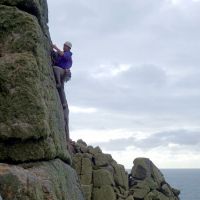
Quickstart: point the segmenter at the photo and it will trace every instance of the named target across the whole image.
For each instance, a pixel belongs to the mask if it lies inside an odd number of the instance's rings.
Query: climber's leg
[[[55,66],[53,66],[53,69],[56,81],[56,86],[57,88],[61,88],[61,77],[62,71],[63,69],[59,67]]]
[[[63,108],[64,110],[67,106],[67,102],[64,90],[64,84],[61,84],[61,87],[59,88],[58,89],[59,94],[60,98]]]
[[[63,70],[61,76],[61,94],[60,98],[61,96],[61,101],[63,106],[63,110],[64,109],[68,107],[65,93],[64,88],[64,83],[70,80],[71,76],[71,72],[69,76],[69,73],[68,72],[67,74],[65,70]]]

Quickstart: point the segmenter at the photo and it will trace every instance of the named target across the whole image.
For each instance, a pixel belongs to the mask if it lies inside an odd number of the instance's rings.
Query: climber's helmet
[[[63,44],[71,49],[72,47],[72,43],[68,41]]]

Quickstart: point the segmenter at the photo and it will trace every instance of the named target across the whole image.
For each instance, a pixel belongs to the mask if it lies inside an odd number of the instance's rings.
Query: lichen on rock
[[[0,165],[0,190],[1,194],[4,198],[4,200],[14,200],[12,199],[21,200],[25,200],[29,199],[34,200],[43,200],[47,199],[52,200],[68,199],[73,200],[83,200],[83,196],[78,184],[78,178],[75,171],[71,167],[60,160],[56,159],[51,161],[45,162],[32,163],[19,165],[18,166],[3,164]]]
[[[42,30],[37,18],[29,13],[20,10],[16,7],[20,1],[9,1],[4,5],[0,5],[0,12],[1,16],[0,21],[0,44],[1,48],[0,67],[0,109],[1,113],[0,118],[0,148],[4,149],[0,154],[0,160],[9,160],[15,162],[46,159],[51,159],[59,157],[69,163],[71,162],[65,143],[65,124],[58,95],[55,86],[49,53],[49,38],[47,38]],[[16,155],[13,149],[20,149],[26,153]],[[0,1],[1,4],[5,4],[5,1]],[[31,148],[27,148],[29,143]],[[41,7],[37,9],[43,10]]]
[[[64,115],[55,83],[50,55],[50,46],[51,42],[47,24],[48,20],[47,0],[0,0],[0,100],[0,194],[3,200],[84,200],[83,194],[80,187],[80,183],[75,172],[71,166],[71,157],[67,148],[66,135],[68,130],[66,122],[66,114]]]

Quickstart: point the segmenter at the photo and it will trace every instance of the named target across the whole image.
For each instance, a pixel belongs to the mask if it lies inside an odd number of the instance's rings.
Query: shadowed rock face
[[[0,102],[0,194],[3,200],[75,200],[84,200],[75,171],[70,167],[71,161],[71,157],[67,149],[66,138],[66,131],[64,115],[55,83],[50,57],[50,38],[47,24],[48,20],[47,0],[0,0]]]
[[[10,6],[15,6],[20,10],[28,13],[35,16],[39,22],[40,25],[46,36],[49,36],[48,27],[47,28],[48,18],[48,12],[47,1],[45,0],[0,0],[0,4]]]

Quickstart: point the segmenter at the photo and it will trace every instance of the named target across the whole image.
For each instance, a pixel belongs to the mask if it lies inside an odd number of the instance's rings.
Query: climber
[[[51,54],[52,58],[53,65],[53,69],[56,81],[56,86],[58,90],[63,108],[64,109],[66,108],[67,104],[66,98],[64,90],[64,82],[66,82],[70,80],[71,78],[71,73],[70,69],[72,66],[72,52],[70,51],[72,47],[72,45],[69,41],[65,42],[63,47],[63,51],[60,50],[56,45],[52,45],[53,50]]]

